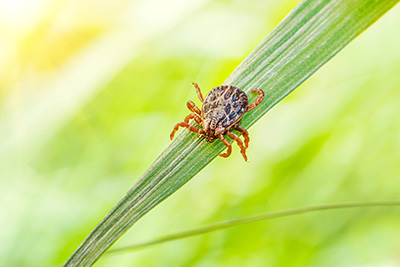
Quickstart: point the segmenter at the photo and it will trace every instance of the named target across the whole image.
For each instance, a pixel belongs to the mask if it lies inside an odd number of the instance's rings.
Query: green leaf
[[[258,107],[244,116],[241,125],[247,128],[252,125],[277,103],[296,88],[351,41],[396,4],[399,0],[306,0],[300,2],[297,6],[244,60],[224,83],[236,86],[248,93],[250,101],[254,101],[255,96],[249,93],[250,89],[261,88],[266,94],[266,98]],[[137,221],[150,210],[177,190],[187,182],[197,173],[222,152],[224,145],[218,140],[211,144],[206,142],[203,136],[199,138],[196,134],[183,130],[150,167],[132,189],[128,191],[125,195],[92,231],[66,262],[64,266],[90,266],[123,234]]]
[[[202,227],[190,230],[168,235],[145,242],[115,249],[108,251],[107,254],[139,250],[154,245],[185,238],[199,235],[207,233],[225,229],[250,223],[258,222],[266,220],[309,213],[317,211],[335,210],[339,209],[360,208],[383,207],[391,207],[400,206],[400,201],[375,201],[371,202],[358,202],[342,203],[319,205],[273,212],[264,213],[262,214],[238,218],[225,221]]]

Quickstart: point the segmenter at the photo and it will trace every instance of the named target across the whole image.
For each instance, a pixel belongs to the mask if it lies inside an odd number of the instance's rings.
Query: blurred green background
[[[198,82],[204,93],[223,82],[240,62],[299,1],[231,0],[212,1],[200,0],[85,1],[43,0],[0,0],[0,266],[52,266],[64,262],[91,230],[133,184],[168,144],[172,126],[187,114],[186,101],[190,99],[200,104],[190,82]],[[390,200],[399,198],[400,186],[400,6],[396,6],[250,129],[249,163],[244,162],[236,145],[230,158],[217,158],[190,182],[138,222],[114,247],[128,245],[163,235],[231,218],[300,206],[347,201]],[[261,222],[154,246],[138,252],[103,256],[95,266],[400,266],[400,210],[396,208],[371,209],[322,212]]]

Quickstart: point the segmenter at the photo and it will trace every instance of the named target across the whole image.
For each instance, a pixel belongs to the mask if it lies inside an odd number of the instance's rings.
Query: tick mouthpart
[[[213,135],[206,135],[206,141],[210,143],[212,143],[217,137]]]

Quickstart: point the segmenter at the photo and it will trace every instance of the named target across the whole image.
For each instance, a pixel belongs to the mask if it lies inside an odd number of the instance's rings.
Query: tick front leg
[[[241,132],[244,138],[244,142],[246,150],[248,147],[248,145],[250,140],[248,131],[244,128],[236,124],[233,128],[240,132]]]
[[[201,102],[205,101],[204,100],[203,96],[202,95],[201,90],[198,84],[196,83],[192,83],[192,84],[195,88],[198,96]]]
[[[198,129],[195,127],[191,125],[186,122],[180,122],[175,125],[173,130],[171,134],[170,133],[170,137],[171,141],[174,137],[175,132],[177,131],[179,127],[184,127],[188,129],[193,132],[198,133],[199,133],[199,129]],[[194,113],[193,115],[195,115]]]
[[[231,154],[232,148],[232,146],[230,142],[226,140],[222,134],[221,133],[218,137],[228,148],[227,152],[225,153],[220,154],[219,156],[227,158],[225,157],[227,157]]]
[[[201,115],[201,113],[200,109],[196,106],[194,102],[190,101],[188,101],[187,104],[188,109],[193,112],[198,113],[196,114]]]
[[[248,106],[246,112],[252,110],[262,102],[264,98],[264,92],[260,89],[253,89],[255,90],[251,90],[251,92],[255,92],[259,94],[259,96],[256,100],[255,102]]]
[[[241,150],[241,153],[245,161],[247,161],[246,150],[246,149],[243,145],[242,141],[239,139],[237,135],[229,132],[227,132],[227,134],[232,140],[236,141]]]

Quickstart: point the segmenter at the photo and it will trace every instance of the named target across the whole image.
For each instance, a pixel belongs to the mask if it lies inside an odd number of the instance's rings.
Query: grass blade
[[[139,250],[150,246],[185,238],[199,235],[225,229],[245,224],[278,218],[303,214],[318,211],[342,209],[357,208],[385,207],[396,206],[400,206],[400,201],[375,201],[371,202],[356,202],[342,203],[319,205],[273,212],[266,213],[229,220],[198,228],[190,230],[168,235],[145,242],[115,249],[109,251],[106,253],[116,253]]]
[[[296,88],[351,41],[396,4],[399,0],[305,0],[300,3],[254,50],[238,67],[225,82],[238,87],[247,92],[255,88],[262,88],[266,93],[266,98],[259,107],[244,116],[240,124],[247,128],[253,124],[271,108]],[[219,154],[225,147],[219,140],[211,144],[194,134],[183,130],[144,174],[138,182],[114,207],[93,230],[66,262],[64,266],[90,266],[125,232],[138,220],[151,209],[180,188]],[[254,101],[255,96],[251,96],[249,101]]]

